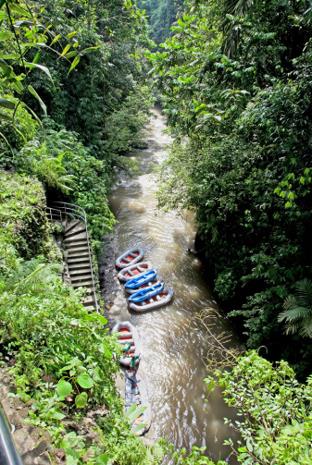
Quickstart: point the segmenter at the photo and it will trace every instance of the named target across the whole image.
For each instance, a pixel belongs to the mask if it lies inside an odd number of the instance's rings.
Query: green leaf
[[[45,104],[39,95],[33,87],[32,85],[28,85],[28,89],[31,94],[36,98],[40,105],[43,111],[45,116],[47,116],[47,108]]]
[[[93,387],[94,383],[92,379],[88,374],[89,373],[82,373],[76,378],[77,382],[81,387],[85,389],[89,389]]]
[[[96,465],[108,465],[109,463],[109,457],[105,454],[103,454],[99,456],[96,459]]]
[[[79,394],[75,397],[75,404],[77,408],[84,408],[87,404],[88,400],[88,396],[86,392],[83,392]]]
[[[71,44],[67,44],[62,51],[61,55],[59,56],[64,57],[69,50],[70,50],[71,46]]]
[[[69,33],[66,35],[67,38],[70,39],[77,35],[77,31],[73,31]]]
[[[51,81],[52,83],[53,81],[51,74],[49,70],[46,66],[36,63],[25,62],[25,67],[29,69],[38,69],[42,71],[48,76]]]
[[[11,101],[7,99],[3,98],[0,98],[0,106],[7,108],[11,110],[14,110],[15,108],[15,104]]]
[[[58,42],[61,38],[62,36],[61,34],[57,34],[52,41],[50,45],[51,46]]]
[[[10,39],[11,37],[11,32],[9,31],[0,31],[0,41],[4,41]]]
[[[98,46],[94,46],[85,48],[83,51],[83,53],[89,53],[95,51],[100,48],[99,44]]]
[[[57,383],[56,387],[56,391],[58,396],[63,399],[70,395],[73,389],[71,383],[62,379]]]
[[[67,74],[69,75],[72,71],[76,68],[80,61],[80,57],[78,54],[74,59],[72,63],[71,64],[71,65]]]

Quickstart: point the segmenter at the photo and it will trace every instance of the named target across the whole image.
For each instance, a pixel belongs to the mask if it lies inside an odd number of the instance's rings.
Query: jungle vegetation
[[[148,447],[132,435],[113,381],[118,368],[118,348],[106,328],[107,320],[101,315],[88,313],[80,302],[81,295],[60,280],[61,254],[52,239],[53,227],[48,223],[45,208],[48,200],[62,199],[77,203],[87,211],[94,243],[115,223],[106,201],[116,168],[128,166],[122,155],[141,144],[141,134],[151,102],[145,55],[148,39],[145,14],[130,0],[27,0],[0,0],[0,363],[11,371],[15,386],[14,394],[28,405],[30,423],[49,432],[51,440],[51,462],[72,465],[161,465],[165,454],[176,465],[213,465],[208,452],[197,448],[176,451],[165,443]],[[310,11],[305,2],[206,2],[202,0],[183,2],[145,2],[156,43],[169,36],[162,52],[151,55],[169,123],[176,138],[169,162],[163,173],[164,186],[159,199],[163,205],[195,208],[199,228],[198,243],[207,261],[215,295],[230,315],[234,315],[251,348],[266,343],[270,355],[277,341],[274,354],[288,357],[303,379],[308,370],[309,340],[311,336],[311,247],[308,235],[311,222],[310,103]],[[311,377],[301,384],[287,362],[270,363],[251,350],[235,359],[226,371],[219,370],[206,379],[208,391],[220,384],[226,402],[237,409],[240,418],[233,426],[242,435],[240,443],[229,443],[238,463],[245,465],[311,465],[312,419],[311,415],[312,389]],[[180,17],[169,33],[179,7]]]
[[[207,264],[208,279],[217,300],[244,339],[248,348],[266,347],[271,360],[285,358],[292,364],[303,379],[311,372],[311,327],[312,251],[310,238],[312,221],[311,96],[312,16],[309,2],[275,0],[240,2],[190,0],[160,52],[151,55],[166,114],[175,139],[170,158],[163,172],[163,185],[159,197],[161,205],[168,207],[186,207],[196,210],[198,230],[196,245]]]
[[[175,22],[178,12],[182,10],[183,0],[139,0],[138,4],[141,9],[145,10],[146,13],[149,20],[150,30],[150,37],[156,44],[160,44],[164,42],[167,37],[171,34],[171,25]]]

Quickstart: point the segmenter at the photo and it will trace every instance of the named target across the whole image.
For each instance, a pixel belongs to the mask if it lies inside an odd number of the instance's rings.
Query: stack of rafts
[[[116,266],[119,270],[118,275],[119,280],[124,283],[124,288],[128,295],[129,308],[136,312],[141,313],[159,308],[169,303],[173,297],[173,290],[165,288],[164,282],[158,279],[157,272],[152,266],[150,262],[143,262],[144,252],[140,247],[135,247],[122,254],[116,261]],[[144,387],[144,383],[141,382],[138,371],[141,356],[140,343],[137,330],[129,321],[116,323],[112,330],[116,335],[118,341],[122,348],[122,355],[120,359],[120,363],[125,371],[125,406],[127,414],[132,425],[133,432],[138,435],[142,435],[149,430],[151,422],[151,411]]]
[[[120,270],[118,274],[119,280],[125,283],[124,286],[126,292],[131,295],[128,297],[129,307],[132,310],[139,313],[157,309],[169,303],[173,297],[173,290],[165,287],[164,283],[158,279],[156,271],[149,262],[142,262],[144,255],[143,249],[136,247],[127,251],[116,260],[116,267]]]
[[[149,430],[151,422],[151,411],[144,387],[137,370],[139,366],[141,355],[140,342],[136,328],[130,322],[126,321],[116,323],[112,330],[113,334],[116,334],[118,342],[122,347],[122,355],[120,359],[120,363],[124,369],[125,377],[125,405],[126,413],[131,424],[133,433],[137,435],[143,435]]]

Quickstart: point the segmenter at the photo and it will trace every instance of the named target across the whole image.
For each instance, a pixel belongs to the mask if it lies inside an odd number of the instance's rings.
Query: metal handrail
[[[90,244],[88,228],[87,217],[85,210],[81,207],[77,205],[65,202],[55,201],[57,202],[53,202],[51,207],[46,207],[52,221],[54,220],[53,213],[59,216],[61,222],[65,220],[68,216],[72,218],[77,219],[83,222],[85,226],[87,243],[89,258],[91,274],[91,278],[93,289],[93,294],[96,310],[99,313],[99,307],[97,298],[92,259],[92,250]]]
[[[0,404],[0,465],[24,465],[16,449],[13,438],[11,434],[9,422],[7,418],[1,403]]]

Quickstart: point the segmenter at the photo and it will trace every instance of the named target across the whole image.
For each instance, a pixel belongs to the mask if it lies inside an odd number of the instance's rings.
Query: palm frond
[[[285,330],[286,334],[293,334],[297,333],[304,337],[312,338],[312,282],[308,279],[304,279],[297,282],[295,286],[295,294],[287,297],[283,306],[285,310],[278,315],[278,322],[287,324]]]

